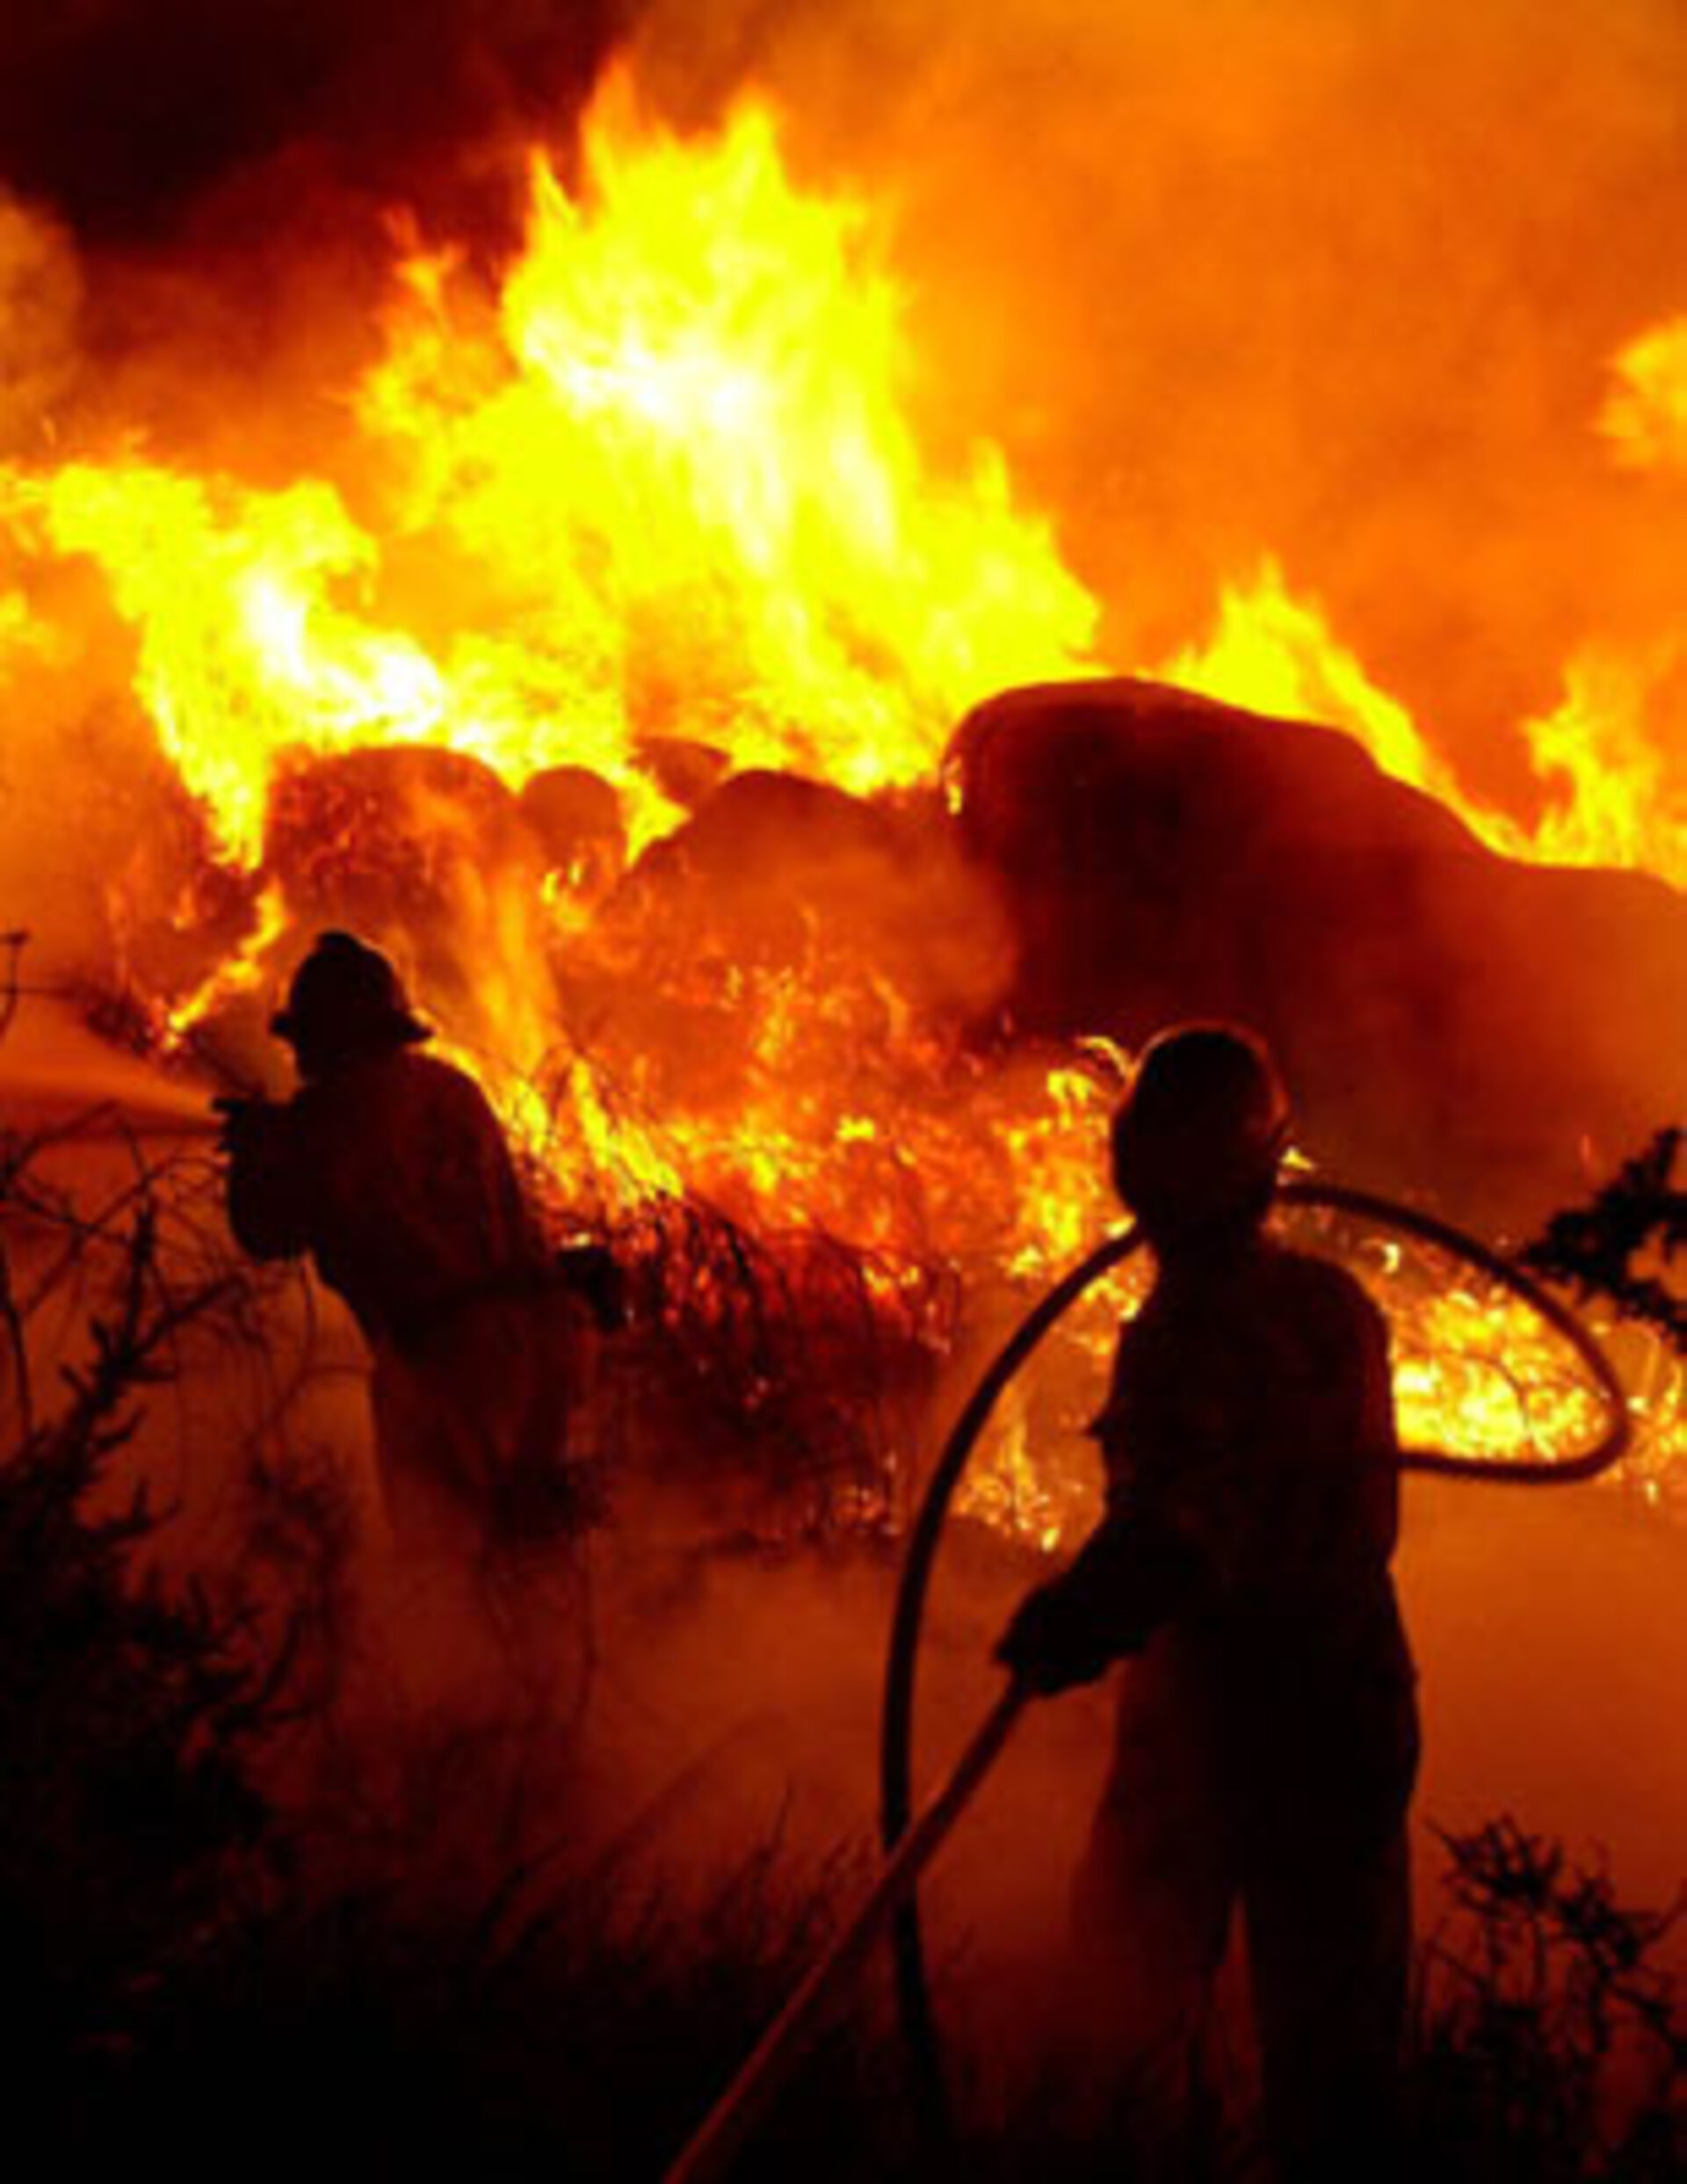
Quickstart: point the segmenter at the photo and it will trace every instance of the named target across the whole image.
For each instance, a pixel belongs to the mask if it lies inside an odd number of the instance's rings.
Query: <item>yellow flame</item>
[[[64,657],[71,640],[38,613],[41,561],[82,557],[101,572],[118,632],[74,635],[109,649],[233,865],[260,867],[271,789],[293,752],[334,753],[372,743],[427,744],[480,758],[513,787],[554,765],[587,767],[614,787],[634,851],[681,817],[663,739],[713,745],[728,767],[773,765],[860,790],[928,780],[959,712],[1001,686],[1092,669],[1096,606],[988,445],[946,467],[930,459],[914,420],[939,396],[921,385],[881,218],[861,201],[795,188],[768,107],[747,102],[714,134],[682,138],[644,120],[626,77],[611,79],[586,120],[577,189],[534,156],[524,249],[496,291],[453,254],[414,250],[397,278],[381,359],[345,403],[351,427],[332,473],[276,488],[174,465],[135,447],[0,469],[0,512],[18,565],[0,587],[0,663]],[[865,1250],[926,1255],[1008,1286],[1052,1275],[1115,1220],[1101,1150],[1117,1069],[985,1068],[938,1036],[858,953],[816,946],[800,964],[711,966],[699,1019],[734,1027],[732,1093],[678,1115],[643,1065],[574,1053],[541,1081],[515,1074],[495,1088],[525,1145],[611,1208],[691,1190],[763,1228],[806,1222]],[[1483,807],[1308,599],[1271,563],[1225,590],[1211,642],[1167,664],[1168,678],[1257,710],[1325,721],[1358,736],[1387,772],[1450,804],[1494,847],[1517,856],[1644,864],[1687,883],[1687,815],[1664,760],[1683,678],[1681,651],[1573,661],[1560,707],[1526,729],[1545,793],[1535,827]],[[1488,1299],[1415,1293],[1398,1254],[1378,1283],[1404,1333],[1401,1393],[1415,1435],[1490,1448],[1575,1434],[1583,1398]],[[591,924],[554,872],[528,918],[482,902],[484,1009],[527,1058],[549,1040],[549,946]],[[1625,350],[1600,426],[1624,465],[1663,473],[1687,460],[1687,321],[1673,321]],[[1040,1415],[1023,1409],[981,1490],[1007,1520],[1048,1544],[1077,1505],[1045,1474]],[[290,912],[272,885],[243,954],[177,1010],[177,1022],[260,976]],[[1071,1337],[1091,1377],[1111,1337],[1099,1312]],[[1522,1357],[1532,1408],[1523,1418],[1509,1367]],[[1659,1419],[1679,1412],[1675,1382],[1652,1397]]]
[[[1422,734],[1407,709],[1372,683],[1357,656],[1338,642],[1316,603],[1291,596],[1278,567],[1267,561],[1249,584],[1226,587],[1212,639],[1179,655],[1161,671],[1166,679],[1217,699],[1278,715],[1319,722],[1348,730],[1389,776],[1424,791],[1460,815],[1480,840],[1500,854],[1539,863],[1644,868],[1687,886],[1687,787],[1670,778],[1664,729],[1687,700],[1687,647],[1663,644],[1641,656],[1590,652],[1570,663],[1564,704],[1550,716],[1525,724],[1524,733],[1543,790],[1543,814],[1533,827],[1473,797]]]
[[[1599,429],[1611,443],[1616,461],[1625,468],[1645,471],[1687,470],[1687,315],[1672,319],[1637,338],[1619,353],[1613,366],[1618,382],[1599,417]]]
[[[442,371],[470,330],[446,283],[423,281],[387,360],[363,389],[363,421],[403,456],[402,527],[446,538],[496,585],[496,623],[554,679],[558,748],[634,787],[638,738],[677,731],[722,742],[735,761],[811,771],[854,790],[916,779],[929,772],[959,709],[1003,683],[1084,663],[1097,610],[1060,561],[1046,526],[1016,511],[1000,455],[986,446],[962,478],[939,476],[923,459],[906,414],[912,373],[901,294],[880,265],[865,207],[797,193],[784,173],[772,114],[757,102],[741,105],[717,137],[682,141],[641,120],[628,80],[617,76],[600,94],[587,128],[582,193],[571,198],[544,158],[534,161],[527,250],[504,287],[478,371]]]
[[[635,846],[677,816],[641,762],[642,738],[676,734],[720,742],[735,763],[805,769],[858,790],[929,773],[958,712],[1002,684],[1085,665],[1097,611],[1039,522],[1016,509],[1000,455],[981,446],[961,477],[937,475],[922,457],[905,411],[911,374],[900,292],[880,267],[863,207],[800,194],[786,178],[770,112],[747,104],[717,136],[684,141],[641,124],[626,79],[613,79],[587,123],[583,192],[571,198],[545,159],[534,160],[527,246],[492,310],[444,260],[414,260],[386,356],[356,400],[371,443],[368,478],[266,491],[131,457],[7,476],[0,506],[56,554],[93,558],[138,646],[134,687],[188,786],[208,802],[228,855],[257,862],[269,780],[286,751],[423,739],[481,758],[513,783],[561,761],[594,767],[626,799]]]
[[[370,626],[333,596],[341,580],[366,579],[378,559],[375,543],[354,524],[334,489],[314,480],[272,493],[186,476],[156,464],[127,460],[106,465],[70,462],[44,478],[15,475],[0,484],[0,509],[38,526],[54,553],[91,556],[105,573],[116,612],[137,631],[135,690],[188,787],[207,802],[227,853],[246,865],[258,861],[270,775],[278,759],[293,747],[323,750],[380,739],[414,741],[433,736],[443,724],[438,673],[411,639]]]
[[[1676,644],[1638,657],[1589,651],[1571,664],[1565,701],[1556,713],[1525,728],[1538,773],[1551,785],[1550,802],[1531,847],[1553,863],[1644,867],[1687,888],[1687,783],[1671,778],[1665,757],[1668,743],[1652,727],[1687,707],[1687,644]]]
[[[269,949],[286,934],[290,918],[279,889],[272,883],[260,893],[254,925],[245,940],[197,988],[164,1011],[164,1027],[171,1039],[181,1039],[230,998],[259,990],[264,981],[263,960]]]
[[[1357,657],[1337,643],[1317,606],[1291,596],[1278,565],[1267,559],[1250,583],[1225,587],[1213,636],[1205,645],[1185,649],[1160,671],[1163,679],[1211,697],[1271,715],[1348,729],[1392,777],[1451,799],[1458,795],[1453,779],[1416,728],[1408,712],[1372,685]]]

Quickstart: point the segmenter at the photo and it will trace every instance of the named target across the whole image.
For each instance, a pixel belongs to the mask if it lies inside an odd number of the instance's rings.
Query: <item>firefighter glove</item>
[[[250,1151],[264,1141],[267,1133],[272,1131],[277,1109],[262,1097],[224,1095],[218,1097],[211,1103],[220,1120],[219,1147],[225,1153],[238,1154]]]
[[[1159,1627],[1182,1611],[1199,1592],[1202,1581],[1201,1560],[1188,1542],[1162,1525],[1108,1520],[1092,1534],[1068,1570],[1029,1594],[997,1647],[996,1658],[1038,1693],[1046,1694],[1098,1680],[1111,1662],[1142,1651]]]
[[[1106,1631],[1099,1627],[1087,1585],[1073,1584],[1074,1572],[1070,1571],[1034,1589],[1019,1606],[996,1650],[996,1657],[1018,1680],[1039,1695],[1047,1696],[1101,1679],[1116,1655]]]

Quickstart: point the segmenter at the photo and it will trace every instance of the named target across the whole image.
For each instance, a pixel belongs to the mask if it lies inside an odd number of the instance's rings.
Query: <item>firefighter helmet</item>
[[[331,1059],[419,1043],[432,1036],[428,1027],[411,1012],[399,976],[385,954],[342,930],[319,932],[310,952],[293,976],[286,1006],[272,1019],[271,1029],[303,1056]]]
[[[1266,1047],[1247,1030],[1226,1024],[1194,1024],[1160,1034],[1148,1044],[1112,1125],[1113,1172],[1119,1195],[1151,1234],[1184,1231],[1262,1215],[1269,1202],[1289,1133],[1289,1109],[1284,1087]]]

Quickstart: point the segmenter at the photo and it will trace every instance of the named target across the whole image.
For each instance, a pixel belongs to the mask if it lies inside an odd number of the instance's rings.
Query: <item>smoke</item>
[[[67,236],[55,225],[0,193],[0,454],[10,455],[30,449],[41,415],[67,396],[76,374],[78,354],[77,333],[83,298],[80,269]]]
[[[350,9],[322,0],[257,0],[232,11],[207,0],[85,0],[64,10],[11,12],[0,26],[0,187],[36,214],[31,249],[68,258],[86,301],[76,322],[74,410],[67,379],[32,385],[33,415],[91,439],[141,437],[257,477],[288,478],[312,466],[344,425],[341,394],[375,352],[398,240],[445,236],[478,258],[502,255],[519,232],[524,146],[566,140],[580,102],[632,12],[631,0],[370,0]],[[34,307],[63,329],[62,277]],[[0,266],[17,252],[0,236]]]
[[[329,1714],[267,1755],[272,1787],[312,1828],[311,1866],[481,1908],[524,1869],[540,1892],[582,1876],[689,1922],[700,1963],[721,1939],[706,1910],[748,1858],[771,1843],[791,1873],[829,1876],[840,1918],[864,1897],[872,1857],[878,1704],[894,1571],[881,1547],[836,1539],[829,1549],[733,1547],[717,1489],[713,1536],[700,1540],[697,1509],[634,1480],[591,1549],[590,1583],[535,1556],[494,1624],[479,1588],[362,1559],[351,1572],[344,1620],[322,1632]],[[1550,1496],[1414,1481],[1407,1487],[1402,1591],[1422,1680],[1428,1755],[1413,1828],[1422,1935],[1434,1934],[1442,1907],[1436,1828],[1470,1829],[1506,1811],[1588,1864],[1607,1855],[1621,1899],[1663,1904],[1676,1892],[1687,1811],[1687,1760],[1671,1736],[1687,1655],[1679,1608],[1687,1540],[1606,1488]],[[1011,2101],[1041,2064],[1071,2059],[1069,1884],[1111,1751],[1111,1693],[1097,1687],[1033,1709],[923,1892],[944,2025],[966,2075]],[[939,1781],[1002,1687],[989,1651],[1016,1600],[1039,1570],[1031,1553],[955,1525],[938,1566],[921,1665],[916,1781],[922,1792]],[[241,1431],[275,1377],[221,1347],[220,1370],[149,1401],[153,1419],[132,1452],[172,1516],[158,1545],[173,1567],[202,1556],[214,1582],[240,1507]],[[359,1501],[369,1492],[370,1452],[351,1339],[336,1315],[322,1333],[351,1340],[292,1419],[295,1512],[323,1462]],[[309,1547],[308,1527],[281,1530],[272,1510],[266,1547],[282,1578],[286,1546]],[[534,1684],[514,1649],[537,1643],[557,1672],[554,1687]],[[445,1771],[472,1731],[481,1738],[477,1775]]]
[[[308,154],[351,188],[435,196],[461,184],[457,160],[508,125],[549,131],[568,111],[631,12],[625,0],[248,0],[233,11],[212,0],[82,0],[51,11],[13,11],[0,29],[0,134],[5,177],[23,193],[52,202],[90,244],[159,243],[202,216],[206,204],[262,166]]]

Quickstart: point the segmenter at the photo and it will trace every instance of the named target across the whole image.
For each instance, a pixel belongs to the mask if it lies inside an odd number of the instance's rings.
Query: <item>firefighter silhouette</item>
[[[346,1301],[370,1348],[377,1462],[382,1498],[396,1545],[407,1554],[460,1556],[541,1525],[566,1486],[566,1298],[530,1215],[504,1135],[480,1087],[460,1069],[417,1051],[431,1034],[411,1011],[391,963],[351,934],[332,930],[318,936],[271,1028],[293,1048],[301,1088],[286,1103],[227,1102],[228,1211],[236,1241],[259,1259],[309,1254],[322,1280]]]
[[[1005,1664],[1043,1694],[1097,1679],[1114,1660],[1131,1658],[1119,1697],[1115,1756],[1075,1885],[1076,1928],[1107,2050],[1172,2084],[1196,2042],[1234,1911],[1243,1919],[1269,2133],[1287,2178],[1376,2173],[1387,2156],[1411,1949],[1406,1818],[1418,1760],[1415,1676],[1388,1568],[1397,1534],[1399,1466],[1385,1322],[1344,1270],[1280,1244],[1265,1230],[1289,1118],[1276,1070],[1257,1041],[1229,1026],[1190,1026],[1152,1043],[1113,1124],[1114,1178],[1157,1260],[1152,1293],[1120,1335],[1110,1399],[1093,1426],[1105,1465],[1106,1514],[1068,1571],[1025,1599],[999,1646]]]

